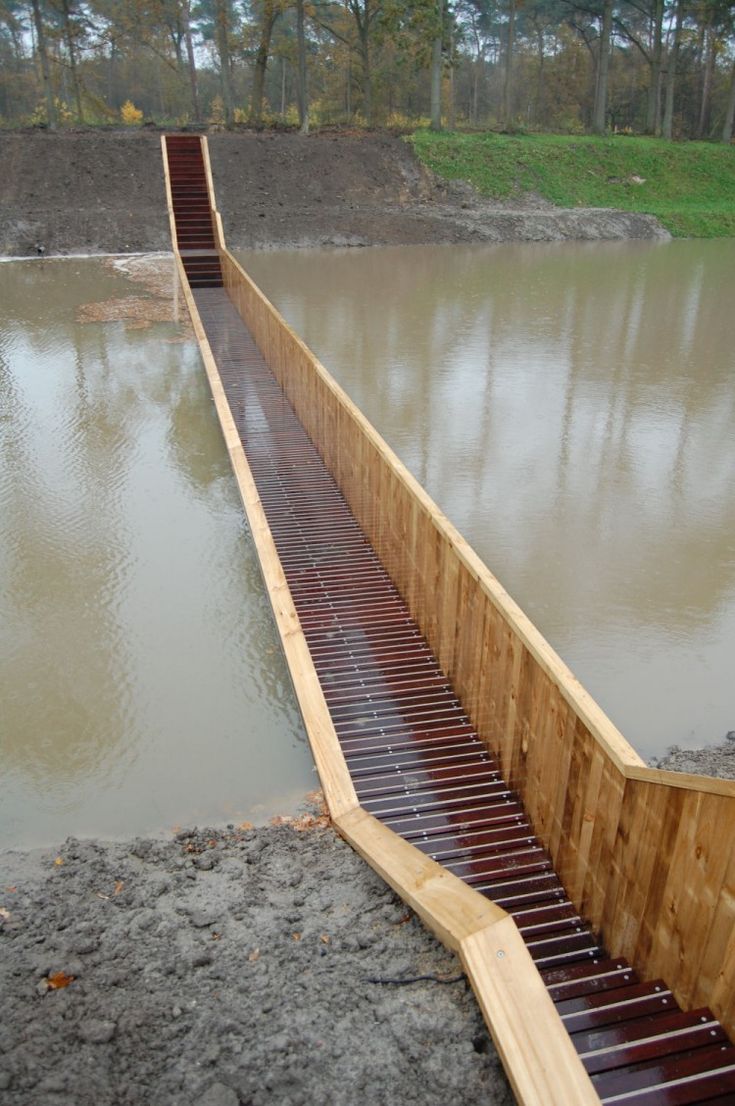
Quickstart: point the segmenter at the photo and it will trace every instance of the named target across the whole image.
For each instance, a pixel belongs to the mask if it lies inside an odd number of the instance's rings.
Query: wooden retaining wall
[[[612,956],[626,956],[645,977],[662,975],[682,1006],[710,1005],[732,1037],[735,1026],[735,876],[732,843],[735,826],[735,783],[649,769],[390,449],[225,248],[220,216],[212,209],[226,289],[434,651],[478,732],[500,759],[504,775],[518,791],[578,910],[592,922]],[[376,821],[359,806],[331,723],[213,358],[177,253],[177,264],[286,653],[322,783],[337,828],[462,959],[520,1103],[599,1102],[510,917]],[[206,140],[203,149],[211,186]]]
[[[323,791],[335,828],[419,916],[444,944],[459,955],[520,1106],[545,1106],[557,1102],[570,1106],[599,1106],[599,1100],[513,919],[506,912],[388,828],[360,806],[322,691],[209,343],[173,236],[176,271],[199,345],[218,416],[249,525]],[[229,286],[255,295],[270,326],[299,342],[225,249],[220,213],[213,209],[212,218],[223,268],[228,274]],[[165,145],[162,138],[165,179],[170,221],[175,230]],[[211,192],[214,196],[207,146],[201,142]],[[299,341],[308,358],[312,357]]]
[[[535,830],[546,846],[579,912],[590,920],[612,955],[626,956],[645,977],[662,975],[682,1006],[710,1005],[732,1037],[735,1027],[735,782],[649,769],[512,599],[338,385],[231,256],[222,251],[224,282],[234,303],[429,642],[478,732],[500,759],[504,775],[521,794]]]

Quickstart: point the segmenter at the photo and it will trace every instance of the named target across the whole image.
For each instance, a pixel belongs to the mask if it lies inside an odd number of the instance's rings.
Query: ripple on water
[[[169,322],[130,332],[121,321],[75,322],[79,307],[94,300],[153,295],[98,260],[63,266],[0,265],[0,411],[3,445],[0,461],[0,699],[3,703],[0,773],[6,782],[0,795],[0,843],[50,843],[69,833],[119,835],[156,831],[177,824],[266,819],[315,785],[312,767],[233,480],[196,351]]]

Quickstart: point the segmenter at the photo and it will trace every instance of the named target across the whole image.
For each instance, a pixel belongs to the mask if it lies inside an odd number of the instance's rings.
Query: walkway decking
[[[688,1103],[735,1103],[735,1049],[708,1008],[682,1013],[663,980],[642,981],[625,960],[609,956],[569,900],[515,793],[507,786],[492,755],[477,735],[432,652],[269,369],[219,281],[215,247],[197,210],[197,234],[187,240],[185,191],[206,186],[191,142],[174,144],[169,158],[175,207],[178,192],[183,239],[196,253],[182,252],[193,293],[361,806],[391,829],[507,911],[514,919],[602,1102],[659,1106]]]
[[[534,836],[520,802],[500,776],[497,765],[472,728],[443,673],[246,330],[224,289],[206,288],[194,294],[299,615],[361,803],[379,819],[513,915],[603,1102],[637,1102],[658,1106],[712,1101],[713,1096],[735,1095],[735,1050],[709,1010],[682,1013],[662,979],[643,983],[624,960],[609,958],[569,901],[542,846]]]

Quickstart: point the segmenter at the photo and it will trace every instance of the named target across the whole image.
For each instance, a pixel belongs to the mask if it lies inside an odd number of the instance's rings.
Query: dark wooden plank
[[[621,1094],[628,1094],[648,1088],[652,1089],[686,1080],[691,1080],[690,1089],[695,1089],[698,1081],[692,1078],[714,1072],[721,1068],[731,1068],[735,1075],[735,1048],[729,1043],[697,1049],[629,1066],[618,1071],[603,1073],[592,1077],[597,1092],[604,1101]]]

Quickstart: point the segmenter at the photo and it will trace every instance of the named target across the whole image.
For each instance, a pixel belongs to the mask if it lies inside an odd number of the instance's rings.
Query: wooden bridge
[[[735,1050],[728,1037],[735,1026],[735,783],[648,769],[345,394],[227,251],[216,206],[205,138],[177,135],[162,140],[174,255],[325,795],[335,826],[444,942],[459,953],[519,1102],[528,1104],[639,1103],[650,1106],[735,1103]]]

